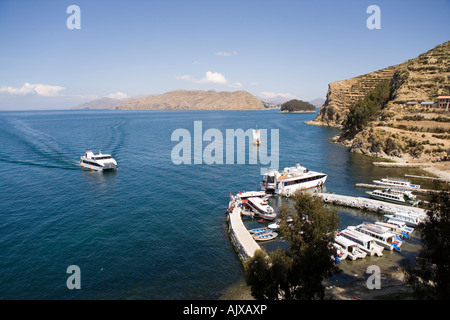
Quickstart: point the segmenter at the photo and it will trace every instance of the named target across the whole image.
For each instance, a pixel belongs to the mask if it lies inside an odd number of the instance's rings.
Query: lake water
[[[203,131],[213,128],[225,133],[227,129],[279,129],[279,168],[300,163],[310,169],[327,173],[326,191],[348,195],[365,196],[364,190],[353,188],[356,182],[370,183],[374,178],[403,175],[406,170],[372,167],[370,158],[347,152],[343,147],[330,143],[329,139],[339,133],[337,129],[306,125],[305,121],[315,118],[316,114],[285,114],[278,111],[66,111],[0,112],[0,299],[219,299],[224,290],[244,280],[242,266],[227,236],[226,213],[230,192],[259,190],[261,164],[174,164],[171,157],[172,148],[178,143],[170,140],[175,129],[187,129],[194,137],[194,121],[202,121]],[[78,159],[87,149],[111,154],[118,162],[118,171],[101,173],[80,169]],[[377,219],[376,215],[357,211],[339,209],[340,227]],[[81,271],[81,290],[69,290],[65,282],[70,275],[66,271],[69,265],[78,265]],[[203,149],[210,143],[204,141]]]

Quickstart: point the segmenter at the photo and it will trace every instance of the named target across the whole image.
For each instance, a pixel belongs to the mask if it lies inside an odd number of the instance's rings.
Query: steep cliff
[[[400,104],[412,101],[434,101],[438,95],[450,94],[450,41],[443,44],[439,45],[414,59],[409,60],[399,65],[392,66],[370,73],[349,79],[330,83],[326,100],[323,106],[319,111],[316,119],[309,123],[314,124],[341,127],[346,118],[349,107],[363,97],[381,81],[386,80],[390,80],[391,92],[391,103],[396,104]]]

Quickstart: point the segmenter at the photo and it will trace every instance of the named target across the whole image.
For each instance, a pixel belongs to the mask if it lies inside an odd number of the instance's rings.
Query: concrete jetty
[[[314,193],[313,195],[319,197],[326,203],[345,206],[377,212],[384,214],[388,214],[401,213],[417,215],[425,215],[426,211],[420,208],[402,205],[395,204],[391,203],[368,198],[348,196],[326,193]]]
[[[245,261],[249,258],[253,257],[256,250],[261,249],[257,242],[253,238],[245,226],[242,220],[241,216],[242,210],[242,206],[238,206],[242,201],[235,200],[230,202],[229,208],[233,208],[231,212],[228,213],[227,217],[229,225],[229,234],[232,242],[237,252],[243,261]]]

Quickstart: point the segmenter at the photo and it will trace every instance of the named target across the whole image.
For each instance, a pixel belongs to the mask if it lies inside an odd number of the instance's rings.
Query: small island
[[[297,112],[315,112],[315,106],[307,102],[295,99],[282,103],[281,108],[281,112],[286,112],[290,113]]]

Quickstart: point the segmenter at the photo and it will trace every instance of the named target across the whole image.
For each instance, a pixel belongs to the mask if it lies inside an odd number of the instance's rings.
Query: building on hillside
[[[450,104],[450,96],[438,96],[437,101],[439,109],[440,108],[448,108]]]
[[[422,103],[421,101],[421,106],[424,107],[428,108],[432,107],[436,107],[437,105],[437,101],[423,101]]]

